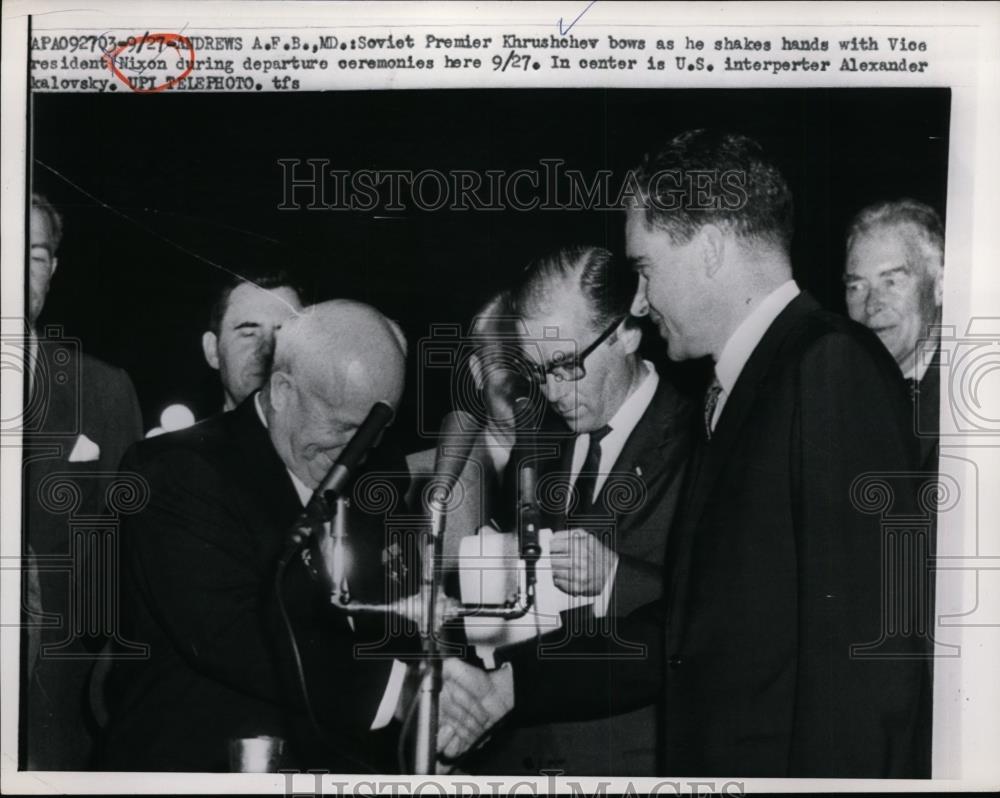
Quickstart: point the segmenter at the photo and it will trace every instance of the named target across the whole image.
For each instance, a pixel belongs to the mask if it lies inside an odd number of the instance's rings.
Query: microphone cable
[[[283,625],[286,631],[294,662],[299,689],[304,702],[309,722],[319,738],[325,745],[359,767],[363,773],[377,773],[376,769],[344,750],[344,746],[337,743],[318,722],[312,707],[300,651],[282,593],[282,586],[287,566],[291,560],[291,556],[283,556],[279,562],[275,578],[275,593]]]

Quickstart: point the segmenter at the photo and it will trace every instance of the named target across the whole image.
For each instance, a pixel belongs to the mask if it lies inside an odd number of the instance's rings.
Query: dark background
[[[326,158],[337,169],[540,169],[540,158],[559,158],[588,177],[598,168],[615,171],[614,188],[644,152],[686,129],[708,126],[740,131],[759,140],[782,165],[796,200],[795,277],[827,307],[843,311],[841,280],[845,226],[855,211],[874,200],[911,196],[945,212],[950,96],[947,89],[843,90],[502,90],[374,91],[279,94],[33,95],[33,183],[64,211],[65,233],[42,324],[60,324],[91,353],[128,370],[136,386],[148,430],[168,403],[183,402],[201,419],[221,407],[221,389],[201,355],[200,339],[220,275],[205,259],[235,270],[270,263],[298,271],[317,300],[341,295],[370,302],[402,324],[411,342],[411,379],[397,426],[411,448],[419,447],[417,415],[442,415],[448,408],[447,381],[438,380],[418,403],[415,358],[431,323],[466,322],[479,305],[511,281],[528,261],[550,247],[580,242],[622,249],[623,219],[618,212],[409,210],[399,213],[277,209],[283,195],[279,158]]]

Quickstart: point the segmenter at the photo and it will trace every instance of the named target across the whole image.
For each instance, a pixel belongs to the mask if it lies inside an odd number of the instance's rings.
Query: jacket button
[[[672,669],[676,669],[682,664],[682,660],[679,656],[675,655],[668,658],[668,666]]]

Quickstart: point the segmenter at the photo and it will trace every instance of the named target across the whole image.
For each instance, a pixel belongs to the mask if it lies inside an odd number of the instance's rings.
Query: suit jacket
[[[616,640],[644,640],[646,657],[620,661],[604,689],[569,689],[603,675],[596,663],[581,659],[555,663],[524,651],[512,651],[517,713],[527,719],[617,713],[652,701],[659,705],[660,774],[751,777],[915,777],[927,775],[929,756],[919,732],[927,644],[917,636],[890,635],[881,625],[907,580],[883,582],[883,568],[889,568],[882,514],[914,512],[917,502],[905,477],[916,467],[916,452],[908,426],[898,370],[875,335],[861,326],[823,311],[809,295],[801,294],[776,318],[749,358],[719,418],[711,442],[700,441],[692,460],[682,505],[668,541],[666,599],[639,609],[619,625],[608,651],[621,649]],[[886,488],[860,490],[854,480],[873,473]],[[878,505],[894,489],[891,507]],[[912,578],[924,564],[912,560]]]
[[[939,471],[939,456],[940,362],[941,351],[939,346],[919,383],[918,389],[912,397],[914,404],[911,410],[910,423],[917,437],[920,467],[922,472],[936,479]],[[927,748],[931,746],[933,711],[933,659],[928,659],[925,693],[922,703],[923,715],[921,726],[925,738],[923,744]],[[931,533],[930,550],[936,553],[936,539],[937,517],[933,512],[931,522]],[[929,577],[926,596],[931,609],[934,605],[935,587],[933,577]],[[932,617],[931,629],[935,628]]]
[[[592,510],[585,518],[566,513],[565,492],[554,487],[560,481],[568,479],[576,437],[565,438],[557,468],[550,468],[540,482],[540,492],[550,496],[546,525],[558,530],[581,526],[607,538],[619,559],[607,612],[608,616],[625,615],[662,596],[664,559],[668,532],[675,513],[693,440],[693,404],[681,396],[668,379],[661,376],[655,393],[609,472]],[[654,775],[656,710],[650,705],[611,718],[544,724],[497,733],[493,744],[466,766],[478,772],[536,775],[543,769],[560,769],[571,775]],[[595,623],[589,608],[564,615],[564,639],[573,634],[590,640],[599,655],[606,635],[613,629],[605,622]],[[573,685],[581,692],[615,680],[615,662],[605,660],[603,670],[588,682]]]
[[[91,767],[97,729],[88,707],[88,682],[97,654],[114,619],[92,613],[111,606],[101,601],[75,602],[71,598],[78,589],[89,596],[105,582],[88,580],[90,535],[114,534],[115,513],[107,508],[107,494],[125,449],[142,436],[141,416],[134,388],[126,373],[80,351],[78,342],[48,333],[38,341],[33,382],[23,416],[23,532],[26,552],[30,552],[28,582],[37,585],[26,622],[25,673],[21,718],[23,767],[44,770],[81,770]],[[115,578],[101,569],[101,581]],[[74,543],[77,528],[81,536],[79,544]]]
[[[940,347],[938,347],[919,384],[919,391],[916,397],[915,415],[911,415],[919,441],[921,467],[929,473],[936,473],[938,469],[939,439],[940,379]]]
[[[115,663],[109,691],[114,700],[103,766],[109,770],[227,771],[227,742],[232,738],[266,734],[284,738],[290,745],[285,765],[353,772],[388,769],[386,734],[368,732],[385,689],[394,652],[385,648],[365,659],[355,645],[390,640],[382,619],[356,620],[354,633],[345,615],[332,608],[326,588],[310,576],[303,551],[292,558],[279,587],[302,658],[306,698],[295,667],[288,634],[275,601],[277,561],[287,542],[286,532],[303,508],[288,474],[257,415],[253,395],[238,408],[180,432],[151,439],[130,449],[122,465],[144,477],[149,487],[149,504],[125,525],[123,542],[125,627],[130,638],[150,645],[148,660]],[[393,508],[352,502],[348,529],[353,540],[376,552],[385,546],[385,518]],[[401,464],[381,450],[368,457],[374,469],[387,462],[400,474]],[[351,588],[369,600],[385,598],[362,589],[361,580],[352,575]],[[307,719],[307,703],[320,723],[317,731]]]

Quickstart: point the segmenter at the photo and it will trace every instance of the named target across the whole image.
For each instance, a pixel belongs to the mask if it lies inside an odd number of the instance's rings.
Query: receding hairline
[[[877,238],[880,234],[895,233],[907,251],[915,253],[928,276],[936,269],[944,269],[944,241],[937,241],[937,235],[915,219],[903,217],[889,217],[858,221],[851,226],[846,244],[846,253],[844,269],[845,275],[853,247],[860,241],[867,238]]]

